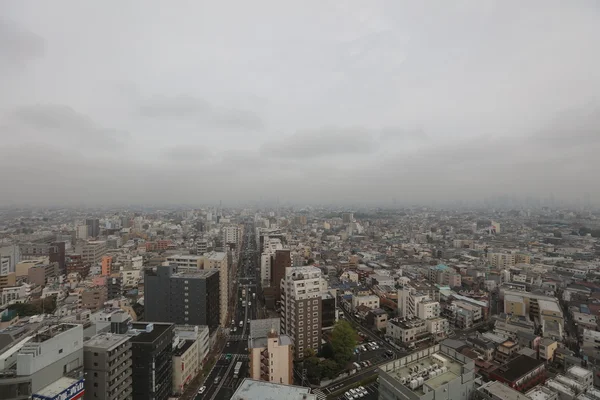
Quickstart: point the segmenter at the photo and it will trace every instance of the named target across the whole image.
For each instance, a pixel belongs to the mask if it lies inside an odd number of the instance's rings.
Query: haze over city
[[[288,2],[266,1],[242,2],[40,2],[4,1],[0,13],[0,163],[1,205],[45,205],[153,203],[233,203],[258,200],[309,203],[399,203],[474,200],[500,195],[579,201],[600,202],[600,188],[594,184],[599,169],[600,127],[600,9],[596,1],[542,1],[412,2],[400,1]]]

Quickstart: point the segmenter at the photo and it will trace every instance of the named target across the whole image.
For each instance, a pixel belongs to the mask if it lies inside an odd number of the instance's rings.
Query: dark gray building
[[[166,323],[138,322],[131,325],[133,330],[129,331],[132,354],[132,400],[167,400],[171,394],[172,386],[172,365],[174,330],[174,324]]]
[[[99,237],[100,233],[100,224],[99,219],[86,219],[86,224],[88,228],[88,235],[95,238]]]
[[[180,325],[207,325],[212,332],[219,324],[220,301],[219,286],[219,270],[200,270],[192,272],[177,272],[177,266],[170,266],[162,266],[145,270],[144,281],[145,319],[150,321],[171,322]]]
[[[116,400],[132,400],[132,357],[131,344],[127,335],[119,335],[108,333],[104,333],[95,336],[84,343],[85,392],[84,399]]]
[[[113,274],[106,278],[107,294],[107,299],[110,300],[117,298],[119,298],[123,295],[122,282],[122,277],[118,274]]]

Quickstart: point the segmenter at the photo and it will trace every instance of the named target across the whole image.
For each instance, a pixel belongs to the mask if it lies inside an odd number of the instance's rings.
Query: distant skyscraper
[[[99,219],[86,219],[86,224],[88,227],[88,235],[95,238],[99,236],[100,234],[100,226]]]
[[[345,212],[343,213],[342,214],[342,219],[343,223],[348,224],[353,222],[354,218],[353,213],[351,212]]]

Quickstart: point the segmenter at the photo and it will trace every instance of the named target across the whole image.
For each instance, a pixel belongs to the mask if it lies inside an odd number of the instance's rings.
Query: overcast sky
[[[503,194],[577,199],[590,192],[592,200],[600,203],[600,4],[597,0],[539,1],[482,0],[460,1],[147,1],[6,1],[0,11],[0,204],[143,203],[197,203],[272,200],[325,203],[408,202],[478,198]]]

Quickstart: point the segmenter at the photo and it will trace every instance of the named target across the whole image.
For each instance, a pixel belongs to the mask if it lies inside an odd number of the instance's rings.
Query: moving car
[[[217,376],[214,381],[214,384],[218,384],[220,380],[220,376]]]
[[[197,393],[199,394],[203,394],[206,390],[206,386],[203,386],[199,388]]]

